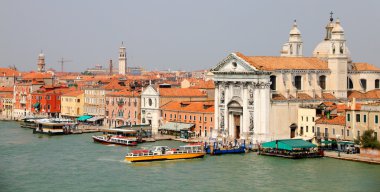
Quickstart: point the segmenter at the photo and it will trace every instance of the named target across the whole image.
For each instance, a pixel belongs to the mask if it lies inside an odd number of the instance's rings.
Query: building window
[[[360,83],[363,90],[366,90],[367,88],[367,86],[366,81],[367,83],[366,79],[360,79]]]
[[[303,133],[303,127],[300,127],[300,134],[302,137]]]
[[[302,88],[302,77],[300,76],[295,76],[295,81],[294,79],[295,86],[297,90],[301,90]]]
[[[181,115],[179,115],[179,120],[181,120]]]
[[[322,90],[325,90],[326,88],[326,76],[325,75],[321,75],[319,78],[319,84]]]
[[[378,115],[375,115],[375,124],[378,124]]]
[[[348,129],[347,132],[347,136],[351,135],[350,134]]]
[[[325,128],[325,137],[328,137],[328,128]]]
[[[271,77],[270,75],[270,81],[271,83],[270,88],[272,90],[276,90],[276,76],[272,75]]]
[[[363,116],[363,122],[366,123],[366,117],[368,116],[364,115]]]
[[[308,132],[308,126],[306,126],[306,132]]]
[[[360,122],[360,114],[356,114],[356,122]]]
[[[348,89],[353,89],[353,83],[351,79],[349,78],[347,78],[348,84],[347,83],[348,88],[347,86]]]
[[[350,114],[347,114],[347,120],[349,123],[350,119]]]
[[[312,127],[312,133],[316,132],[315,131],[315,129],[313,125]]]
[[[199,122],[203,121],[202,120],[201,116],[199,116]]]
[[[165,112],[164,117],[166,120],[166,114]]]
[[[308,115],[306,118],[306,122],[308,122]]]
[[[378,79],[376,79],[375,82],[375,88],[378,89],[380,88],[380,80]]]
[[[315,120],[313,116],[312,118],[312,122],[316,121]]]
[[[189,120],[191,121],[192,120],[192,116],[190,114],[189,116]]]
[[[335,129],[334,127],[332,133],[333,131],[333,135],[335,135]]]
[[[342,128],[341,130],[341,134],[343,137],[344,133],[344,130]]]
[[[184,120],[188,119],[187,118],[185,114],[184,116]]]
[[[207,122],[207,117],[205,115],[204,120],[204,122]]]
[[[172,114],[170,114],[170,119],[172,119]]]

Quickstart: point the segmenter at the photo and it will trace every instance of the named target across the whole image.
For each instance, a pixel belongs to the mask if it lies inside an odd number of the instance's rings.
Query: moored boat
[[[136,146],[137,144],[137,139],[133,138],[129,138],[120,136],[115,136],[104,135],[100,136],[92,136],[94,142],[98,142],[104,144],[113,144],[127,146]]]
[[[40,119],[35,121],[36,123],[36,127],[37,128],[33,129],[33,133],[39,133],[51,135],[60,135],[71,134],[71,130],[76,129],[77,127],[77,123],[73,122],[72,120],[66,119],[55,118],[53,119]]]
[[[221,145],[216,142],[212,143],[214,144],[207,145],[206,143],[205,148],[205,150],[207,154],[215,155],[230,154],[235,154],[244,153],[248,151],[246,148],[245,143],[245,142],[241,145],[237,144],[237,141],[233,147],[232,144],[228,145]]]
[[[202,149],[203,148],[199,145],[187,145],[183,146],[178,147],[180,148],[170,149],[169,147],[165,146],[156,146],[154,147],[150,150],[134,150],[130,153],[129,153],[125,156],[125,160],[131,162],[153,161],[166,160],[186,159],[201,158],[206,154]]]

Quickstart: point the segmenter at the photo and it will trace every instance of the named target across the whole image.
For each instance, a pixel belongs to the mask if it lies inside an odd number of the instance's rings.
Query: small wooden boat
[[[169,147],[165,146],[156,146],[154,147],[150,150],[135,150],[125,156],[125,160],[131,162],[153,161],[166,160],[187,159],[200,158],[204,157],[205,153],[200,145],[184,145],[186,146],[181,146],[177,149],[170,149]]]
[[[120,136],[110,136],[105,135],[101,136],[92,136],[94,142],[98,142],[104,144],[113,144],[127,146],[136,146],[137,144],[137,140],[133,138],[129,138]]]

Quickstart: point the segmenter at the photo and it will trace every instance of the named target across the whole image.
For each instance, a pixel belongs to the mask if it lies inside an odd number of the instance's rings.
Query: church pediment
[[[148,96],[146,95],[158,95],[158,92],[154,89],[152,85],[150,85],[146,87],[141,94],[142,96],[144,95]]]
[[[215,67],[210,71],[215,72],[243,72],[258,71],[255,68],[245,61],[237,56],[236,55],[235,53],[232,53],[229,55],[224,59]]]

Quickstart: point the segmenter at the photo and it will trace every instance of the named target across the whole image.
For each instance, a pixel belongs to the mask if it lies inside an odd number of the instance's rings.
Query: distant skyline
[[[324,39],[326,25],[329,21],[330,11],[334,12],[334,18],[339,18],[344,29],[348,47],[354,62],[367,62],[380,67],[379,47],[380,41],[380,13],[378,9],[380,5],[379,0],[357,1],[352,0],[344,1],[306,1],[290,0],[284,1],[216,0],[208,1],[196,0],[190,1],[156,0],[125,1],[121,0],[106,1],[94,0],[70,0],[60,1],[38,0],[31,1],[23,0],[1,0],[0,5],[0,68],[14,65],[21,71],[37,70],[37,58],[42,49],[46,58],[46,69],[53,68],[60,72],[61,67],[58,61],[62,58],[72,61],[65,63],[65,71],[81,72],[98,64],[108,67],[109,58],[113,60],[114,67],[117,67],[119,46],[123,40],[127,50],[128,66],[140,66],[148,70],[193,70],[208,69],[214,66],[230,53],[238,51],[246,55],[255,56],[279,56],[282,46],[288,39],[291,27],[295,18],[301,32],[304,45],[304,56],[311,56],[313,49]]]

